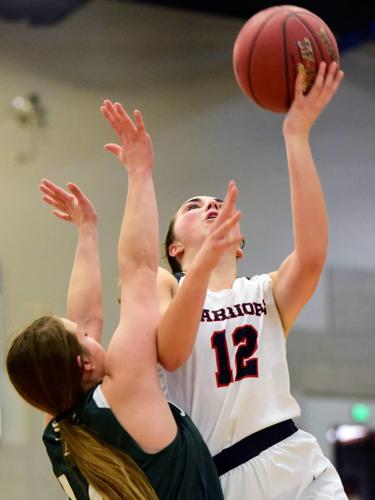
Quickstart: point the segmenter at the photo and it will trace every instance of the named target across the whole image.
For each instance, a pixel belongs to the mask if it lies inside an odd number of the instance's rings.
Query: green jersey
[[[170,407],[176,422],[178,430],[175,438],[167,447],[155,454],[149,454],[143,451],[117,420],[108,405],[101,390],[101,385],[98,385],[87,393],[81,402],[72,413],[71,419],[74,425],[83,425],[93,434],[111,446],[129,455],[144,472],[160,500],[224,500],[216,469],[209,452],[198,431],[190,419],[182,410],[171,404]],[[55,475],[59,480],[68,497],[74,500],[90,500],[100,498],[83,477],[80,472],[64,459],[64,454],[59,434],[55,431],[53,419],[44,430],[43,438]]]

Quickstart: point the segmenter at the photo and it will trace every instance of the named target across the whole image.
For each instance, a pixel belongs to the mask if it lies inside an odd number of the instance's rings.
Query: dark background
[[[335,33],[341,50],[346,49],[375,38],[375,1],[363,1],[355,2],[301,1],[293,4],[309,9],[322,18]],[[0,0],[0,17],[15,21],[25,21],[35,26],[46,26],[60,22],[67,16],[73,14],[78,9],[93,0]],[[281,4],[276,2],[241,0],[137,0],[138,2],[166,6],[174,8],[198,11],[246,19],[264,8]],[[128,3],[122,0],[103,0],[108,2],[113,1]],[[134,0],[132,3],[138,3]]]

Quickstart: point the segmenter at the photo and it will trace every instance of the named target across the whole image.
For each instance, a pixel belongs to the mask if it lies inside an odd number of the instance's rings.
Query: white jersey
[[[165,372],[169,399],[187,412],[199,430],[213,455],[249,435],[274,424],[300,415],[300,408],[290,393],[290,386],[286,355],[286,344],[281,322],[272,291],[272,281],[269,275],[265,274],[251,278],[237,278],[232,288],[214,292],[208,290],[205,301],[194,350],[185,364],[174,372]]]

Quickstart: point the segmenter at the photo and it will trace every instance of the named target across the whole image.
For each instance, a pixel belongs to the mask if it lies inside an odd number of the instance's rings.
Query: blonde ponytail
[[[91,486],[102,496],[103,500],[157,500],[157,496],[144,473],[136,463],[126,454],[118,451],[92,435],[84,426],[74,424],[65,419],[58,424],[66,454],[66,459],[72,465],[76,465]]]

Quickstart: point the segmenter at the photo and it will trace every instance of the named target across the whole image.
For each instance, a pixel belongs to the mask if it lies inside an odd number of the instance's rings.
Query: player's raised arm
[[[275,273],[271,273],[274,285],[273,289],[276,302],[279,310],[285,333],[287,334],[299,312],[312,295],[317,285],[325,263],[328,243],[328,226],[325,202],[317,171],[314,162],[309,142],[310,129],[320,114],[335,94],[343,77],[343,72],[338,70],[337,63],[331,63],[327,69],[325,63],[321,63],[315,83],[307,95],[303,95],[303,79],[301,75],[297,76],[296,84],[295,97],[291,107],[284,120],[283,131],[286,147],[290,180],[294,243],[294,250]]]
[[[121,290],[121,310],[119,324],[109,344],[106,367],[108,375],[103,382],[103,391],[114,413],[119,421],[145,451],[155,452],[169,444],[176,434],[176,425],[166,400],[160,388],[156,371],[157,360],[156,341],[156,331],[159,318],[156,289],[156,277],[158,266],[158,220],[156,200],[152,176],[153,154],[151,138],[145,129],[140,111],[134,111],[134,121],[130,118],[121,105],[106,101],[102,108],[103,115],[121,139],[122,146],[111,144],[105,148],[113,153],[128,170],[128,187],[125,207],[118,244],[118,256]],[[154,421],[150,427],[150,415]]]
[[[158,330],[158,350],[159,360],[166,370],[173,371],[183,364],[190,355],[194,347],[195,340],[200,321],[209,280],[212,269],[216,266],[225,252],[231,249],[236,249],[244,237],[235,228],[240,220],[240,212],[235,209],[238,191],[234,181],[229,184],[225,202],[202,246],[192,263],[191,267],[184,280],[166,309],[160,322]],[[164,297],[163,288],[170,289],[171,285],[168,276],[161,275],[159,279],[159,300]],[[176,336],[176,327],[179,331]]]
[[[77,185],[71,183],[67,184],[68,192],[47,179],[42,179],[39,187],[43,194],[42,199],[54,208],[52,213],[57,217],[65,221],[73,223],[78,228],[78,238],[74,261],[70,279],[67,297],[67,317],[79,325],[79,330],[101,342],[103,319],[103,311],[102,290],[97,231],[97,216],[94,206]]]

